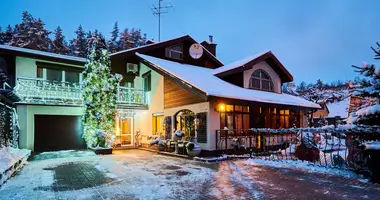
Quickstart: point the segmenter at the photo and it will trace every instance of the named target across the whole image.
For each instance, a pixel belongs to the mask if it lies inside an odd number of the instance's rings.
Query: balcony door
[[[133,119],[132,117],[129,117],[125,118],[120,118],[119,121],[120,119],[119,125],[120,123],[120,132],[119,139],[121,146],[132,146],[134,143],[133,125]]]

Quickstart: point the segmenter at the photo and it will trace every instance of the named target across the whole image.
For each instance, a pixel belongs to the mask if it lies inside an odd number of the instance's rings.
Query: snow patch
[[[272,167],[277,168],[281,168],[298,169],[312,173],[324,173],[328,174],[337,175],[349,178],[363,178],[359,175],[353,172],[340,169],[322,167],[308,162],[304,162],[297,160],[285,160],[280,162],[278,161],[269,160],[263,159],[248,159],[246,162],[251,165],[263,165]]]
[[[376,150],[380,150],[380,141],[371,141],[367,142],[363,143],[363,144],[366,148],[367,149]]]
[[[0,174],[2,175],[0,181],[0,185],[2,185],[8,178],[12,176],[14,172],[21,168],[26,162],[27,159],[30,155],[31,151],[26,149],[18,149],[10,147],[3,147],[5,148],[0,148]]]

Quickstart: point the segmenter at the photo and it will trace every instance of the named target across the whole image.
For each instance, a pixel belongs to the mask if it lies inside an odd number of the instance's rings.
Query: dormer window
[[[273,83],[270,77],[264,70],[260,69],[254,71],[251,76],[249,86],[249,88],[254,89],[269,91],[273,91]]]
[[[166,48],[165,55],[166,57],[179,60],[183,60],[183,45],[181,44],[177,44],[179,45],[176,45]]]

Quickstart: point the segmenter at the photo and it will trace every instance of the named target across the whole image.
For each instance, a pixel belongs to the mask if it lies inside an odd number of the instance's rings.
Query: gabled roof
[[[180,81],[191,88],[193,88],[204,93],[205,95],[219,97],[265,103],[286,105],[310,108],[320,108],[319,105],[291,95],[268,92],[243,88],[229,83],[213,75],[215,70],[198,66],[183,64],[161,59],[154,57],[136,53],[142,60],[146,64],[153,69],[165,74]]]
[[[254,65],[260,62],[265,61],[268,63],[279,76],[283,83],[284,82],[289,82],[293,81],[293,77],[289,72],[281,63],[271,51],[265,51],[265,52],[252,56],[250,56],[215,69],[214,75],[216,75],[219,77],[223,77],[243,71],[249,69]]]
[[[164,41],[160,42],[153,43],[142,46],[129,49],[117,52],[110,54],[111,57],[128,54],[135,54],[136,52],[140,53],[144,53],[151,50],[164,47],[166,46],[170,46],[178,43],[184,41],[188,40],[192,42],[193,43],[198,43],[197,41],[190,36],[189,35],[185,35],[183,36]],[[219,60],[211,53],[204,47],[201,45],[206,55],[214,61],[221,66],[223,66],[223,63]]]
[[[36,50],[24,48],[5,45],[0,45],[0,53],[5,52],[3,53],[8,53],[13,55],[26,57],[30,57],[38,59],[41,59],[65,63],[79,65],[84,65],[86,61],[86,59],[84,58],[72,56],[64,55]]]

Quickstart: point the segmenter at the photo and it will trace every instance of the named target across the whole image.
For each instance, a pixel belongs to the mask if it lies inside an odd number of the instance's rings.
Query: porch
[[[83,89],[81,83],[60,82],[54,81],[44,80],[40,78],[36,78],[18,77],[16,80],[16,86],[14,89],[15,93],[21,98],[20,104],[54,105],[58,105],[83,106],[83,99],[82,95]],[[119,107],[126,108],[147,109],[148,103],[148,96],[144,90],[140,89],[119,86],[117,92],[117,104]]]

